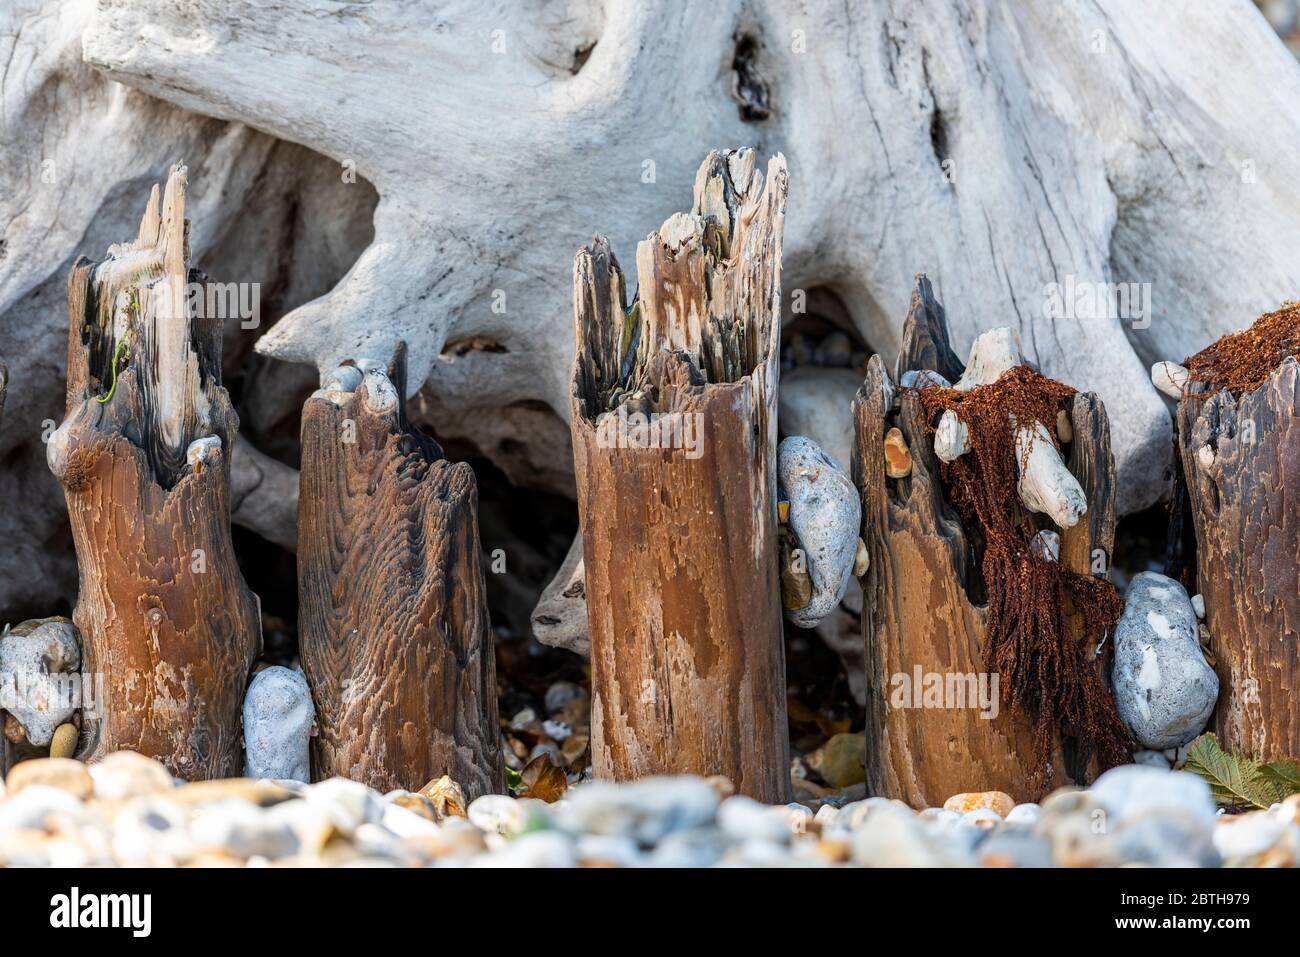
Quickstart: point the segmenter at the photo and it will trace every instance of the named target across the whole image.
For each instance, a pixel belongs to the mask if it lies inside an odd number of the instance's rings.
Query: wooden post
[[[987,602],[977,556],[979,530],[966,527],[947,502],[936,456],[920,402],[912,392],[900,391],[898,412],[892,410],[894,390],[880,356],[873,356],[853,407],[855,426],[854,477],[862,495],[863,537],[871,561],[862,581],[867,670],[866,770],[869,793],[901,799],[917,807],[938,805],[956,792],[1002,790],[1023,801],[1038,798],[1041,787],[1032,774],[1033,728],[1027,715],[1015,714],[999,699],[994,718],[974,698],[977,686],[965,678],[966,707],[933,707],[917,685],[938,674],[945,681],[986,674]],[[1089,513],[1062,536],[1060,561],[1075,572],[1105,574],[1114,534],[1114,469],[1105,410],[1089,393],[1070,400],[1073,440],[1067,464],[1088,496]],[[896,370],[930,369],[955,382],[964,370],[949,346],[944,314],[924,276],[918,276]],[[886,476],[884,439],[891,426],[899,427],[912,457],[911,476],[897,481]],[[1059,741],[1052,761],[1055,786],[1089,777],[1067,740]]]
[[[1300,589],[1296,562],[1300,551],[1300,363],[1290,357],[1259,387],[1235,397],[1227,388],[1208,396],[1197,391],[1180,398],[1176,414],[1180,460],[1195,527],[1197,575],[1220,685],[1214,728],[1226,746],[1266,761],[1300,755]]]
[[[787,801],[790,787],[775,505],[775,470],[781,237],[788,183],[783,157],[770,160],[766,178],[756,169],[752,150],[710,154],[697,174],[693,211],[676,214],[637,248],[640,300],[627,309],[624,276],[603,236],[578,252],[574,265],[575,357],[571,414],[583,541],[593,686],[592,749],[596,777],[619,780],[664,772],[728,776],[740,792],[768,802]]]
[[[319,731],[313,750],[313,779],[342,775],[382,790],[418,788],[447,773],[472,797],[504,789],[493,650],[480,557],[477,486],[469,465],[444,461],[439,445],[408,422],[405,407],[406,352],[400,344],[387,370],[342,366],[336,379],[306,401],[302,424],[302,462],[298,524],[299,632],[302,661],[313,694]]]
[[[188,225],[184,218],[186,170],[179,165],[170,172],[160,210],[158,187],[154,188],[136,240],[112,247],[101,264],[80,258],[70,274],[67,416],[47,447],[51,469],[64,487],[79,565],[80,592],[73,618],[83,639],[83,670],[103,679],[103,700],[86,712],[80,756],[92,759],[119,749],[134,750],[162,761],[173,773],[190,781],[241,773],[240,713],[246,679],[260,644],[259,610],[237,567],[229,535],[229,457],[239,423],[220,381],[221,320],[196,316],[188,292],[203,277],[189,270]]]

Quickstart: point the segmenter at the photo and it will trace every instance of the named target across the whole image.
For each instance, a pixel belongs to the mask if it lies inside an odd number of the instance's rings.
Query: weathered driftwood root
[[[299,474],[297,470],[260,451],[247,442],[240,442],[232,453],[231,476],[232,521],[291,552],[296,551]]]
[[[313,775],[317,780],[340,774],[380,789],[416,789],[448,773],[473,797],[504,789],[495,686],[494,658],[480,557],[477,487],[469,465],[445,461],[437,444],[409,424],[405,410],[405,349],[400,344],[387,370],[346,365],[304,405],[298,530],[299,628],[302,662],[315,699],[319,734],[315,740]]]
[[[1195,390],[1180,398],[1176,414],[1179,454],[1195,528],[1197,578],[1221,687],[1214,725],[1222,740],[1236,750],[1267,760],[1300,755],[1300,590],[1297,567],[1300,560],[1300,363],[1289,357],[1258,388],[1235,395],[1227,387],[1211,395]]]
[[[603,236],[578,252],[574,265],[575,357],[571,414],[584,550],[593,693],[592,752],[596,777],[622,779],[669,771],[727,775],[741,792],[769,802],[784,800],[790,791],[775,492],[780,260],[787,182],[784,159],[771,159],[765,177],[756,169],[752,150],[710,154],[696,176],[694,210],[676,214],[637,248],[640,300],[627,309],[624,276]]]
[[[937,805],[956,792],[997,788],[1027,800],[1041,792],[1044,783],[1034,774],[1035,730],[1032,717],[1006,706],[1001,678],[996,685],[987,663],[989,611],[977,554],[984,546],[977,528],[966,528],[946,499],[934,442],[918,393],[906,389],[897,395],[879,356],[874,356],[854,406],[856,436],[853,472],[862,495],[863,539],[870,556],[863,586],[863,622],[867,662],[867,781],[870,793],[898,798],[918,806]],[[1094,396],[1077,394],[1067,401],[1072,439],[1068,455],[1069,470],[1081,485],[1090,504],[1085,520],[1060,531],[1059,562],[1074,572],[1105,574],[1114,532],[1114,469],[1104,408]],[[951,382],[960,382],[964,370],[948,345],[945,316],[925,277],[918,277],[897,366],[899,380],[908,371],[926,367]],[[1059,736],[1052,757],[1053,785],[1082,780],[1090,774],[1068,738]],[[897,480],[887,476],[885,438],[892,426],[898,428],[911,455],[911,475]],[[1052,538],[1043,536],[1040,554],[1051,554]]]
[[[257,602],[240,575],[231,546],[228,503],[229,457],[239,423],[220,381],[221,321],[194,317],[187,285],[203,278],[191,271],[184,213],[186,173],[179,165],[171,171],[161,203],[155,186],[135,242],[112,247],[103,263],[80,259],[70,272],[67,416],[48,444],[48,464],[65,489],[79,565],[81,591],[73,618],[82,635],[85,673],[102,679],[103,701],[84,714],[83,755],[91,758],[128,748],[159,759],[174,773],[189,780],[240,774],[240,713],[245,683],[261,640]]]
[[[543,591],[531,616],[531,620],[534,636],[543,644],[568,650],[585,657],[589,654],[589,648],[582,536],[579,531],[555,576]]]

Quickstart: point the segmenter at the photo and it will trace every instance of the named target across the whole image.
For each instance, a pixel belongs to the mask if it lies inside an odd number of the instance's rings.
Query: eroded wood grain
[[[184,211],[185,171],[173,168],[161,206],[155,186],[136,241],[113,248],[102,264],[80,259],[70,272],[67,417],[51,438],[48,455],[52,471],[64,486],[78,559],[80,590],[73,618],[83,638],[83,671],[102,681],[103,697],[85,712],[80,757],[91,759],[127,748],[154,757],[185,780],[237,775],[241,772],[240,713],[247,675],[261,642],[257,600],[245,585],[234,558],[229,525],[229,456],[239,423],[220,381],[220,323],[194,317],[184,297],[184,284],[202,279],[189,269]],[[206,440],[197,456],[188,453],[195,440]]]
[[[313,778],[342,775],[384,791],[396,788],[415,790],[446,773],[461,784],[469,798],[504,789],[493,650],[480,557],[477,485],[469,465],[445,461],[437,444],[409,423],[405,413],[405,349],[400,348],[387,372],[371,369],[355,392],[316,393],[304,406],[298,534],[299,628],[302,661],[315,701],[319,734],[313,745]]]
[[[1181,465],[1190,500],[1196,539],[1197,575],[1221,688],[1213,725],[1224,744],[1257,758],[1271,760],[1300,755],[1300,365],[1292,357],[1255,391],[1234,397],[1229,391],[1188,395],[1179,402],[1176,415]]]
[[[790,786],[775,506],[775,443],[781,237],[786,191],[785,162],[774,158],[765,178],[754,169],[752,152],[711,154],[699,172],[693,211],[672,218],[638,248],[640,338],[624,339],[626,300],[623,273],[602,237],[576,255],[574,271],[576,352],[571,420],[584,550],[593,689],[592,750],[596,777],[621,780],[659,773],[725,774],[741,792],[769,802],[787,800]],[[689,415],[699,428],[699,456],[684,448],[620,448],[602,440],[598,420],[623,403],[647,412]]]

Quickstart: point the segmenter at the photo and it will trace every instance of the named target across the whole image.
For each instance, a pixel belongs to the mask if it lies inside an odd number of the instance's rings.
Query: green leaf
[[[511,791],[517,791],[523,787],[522,774],[506,766],[505,774],[507,789]]]
[[[1292,761],[1280,761],[1264,767],[1257,760],[1223,750],[1215,734],[1204,734],[1194,742],[1189,752],[1185,770],[1206,779],[1217,805],[1228,807],[1245,806],[1266,809],[1291,793],[1288,775],[1300,774],[1300,768]]]
[[[1261,771],[1263,776],[1275,784],[1282,792],[1281,798],[1300,793],[1300,763],[1293,759],[1280,759],[1262,766]]]

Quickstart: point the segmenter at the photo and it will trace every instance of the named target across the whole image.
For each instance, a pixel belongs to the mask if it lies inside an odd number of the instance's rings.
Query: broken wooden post
[[[1300,588],[1296,564],[1300,549],[1300,363],[1300,307],[1294,304],[1260,318],[1251,330],[1225,337],[1186,362],[1190,369],[1175,365],[1165,379],[1180,379],[1176,420],[1179,457],[1194,524],[1197,579],[1221,690],[1213,724],[1224,745],[1265,762],[1300,755]]]
[[[169,174],[161,204],[155,185],[135,241],[112,246],[102,263],[79,259],[69,277],[69,339],[66,417],[46,448],[50,467],[65,489],[79,566],[80,593],[73,618],[83,638],[84,673],[102,680],[103,699],[85,710],[81,756],[91,759],[125,748],[161,760],[173,773],[190,781],[241,773],[240,712],[247,675],[260,644],[259,606],[240,575],[231,546],[228,503],[229,457],[239,423],[220,381],[221,320],[196,315],[190,290],[204,278],[189,269],[188,223],[184,219],[186,170],[178,164]]]
[[[315,701],[319,733],[314,746],[313,779],[342,775],[383,791],[399,788],[415,790],[447,773],[472,797],[504,790],[493,649],[480,556],[477,485],[468,464],[446,462],[437,443],[409,423],[405,407],[406,351],[400,343],[387,369],[344,364],[304,405],[298,524],[299,638],[302,661]]]
[[[781,240],[787,189],[784,158],[773,157],[763,178],[752,150],[710,153],[697,174],[693,211],[675,214],[638,246],[639,299],[628,308],[623,273],[603,236],[578,252],[574,264],[575,356],[571,416],[583,544],[592,673],[592,754],[596,777],[621,780],[659,773],[725,774],[740,792],[768,802],[785,801],[790,788],[775,496],[776,430]]]
[[[1037,708],[1011,707],[1012,682],[1027,677],[998,673],[990,647],[989,591],[982,565],[987,543],[977,521],[964,521],[946,495],[936,443],[948,461],[972,454],[971,438],[949,414],[928,416],[919,391],[909,388],[897,392],[879,356],[874,356],[855,402],[854,477],[862,496],[863,539],[871,559],[862,581],[867,670],[867,782],[870,793],[901,799],[917,807],[935,806],[959,791],[1002,790],[1024,801],[1039,796],[1047,784],[1035,761],[1043,753],[1042,716],[1055,702],[1042,699]],[[1059,460],[1040,466],[1049,477],[1030,489],[1022,476],[1016,510],[1025,532],[1012,552],[1017,566],[1052,558],[1033,532],[1053,525],[1033,511],[1051,512],[1069,520],[1076,500],[1070,485],[1077,478],[1086,499],[1087,518],[1060,530],[1060,568],[1082,575],[1105,575],[1114,533],[1114,471],[1105,410],[1094,396],[1076,394],[1064,400],[1070,444],[1067,475]],[[1019,356],[1001,355],[991,364],[989,348],[975,350],[965,371],[949,346],[944,312],[924,275],[918,277],[896,367],[899,380],[916,369],[938,374],[906,377],[920,388],[941,388],[944,381],[973,389],[1019,363]],[[1092,755],[1077,752],[1068,720],[1051,747],[1052,785],[1086,780]],[[897,427],[912,459],[910,475],[896,479],[887,474],[885,438]],[[1064,600],[1061,610],[1076,641],[1082,641],[1080,611]],[[1102,687],[1102,661],[1088,648],[1090,695]],[[1050,458],[1057,454],[1049,439],[1032,453]],[[1021,451],[1025,423],[1016,423],[1017,452]],[[1039,501],[1053,489],[1060,489],[1057,502]],[[1025,629],[1039,629],[1039,621],[1024,621]],[[1068,656],[1070,647],[1052,653]]]

